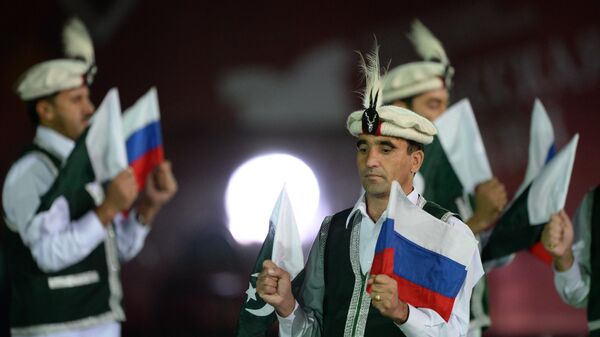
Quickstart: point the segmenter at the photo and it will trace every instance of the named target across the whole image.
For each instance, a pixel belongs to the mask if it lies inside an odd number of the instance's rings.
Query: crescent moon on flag
[[[246,308],[245,310],[252,314],[256,316],[260,316],[262,317],[270,315],[274,310],[274,307],[268,304],[265,304],[262,308],[258,309],[250,309]]]

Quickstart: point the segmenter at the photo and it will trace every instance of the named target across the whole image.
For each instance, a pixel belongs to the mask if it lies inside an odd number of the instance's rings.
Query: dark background
[[[75,12],[86,22],[94,38],[99,71],[92,92],[97,105],[111,86],[119,87],[123,107],[129,106],[152,85],[158,87],[166,155],[172,160],[181,191],[158,218],[141,254],[123,268],[123,280],[128,321],[123,326],[123,336],[232,336],[258,245],[240,246],[229,235],[223,199],[228,179],[237,166],[254,155],[275,151],[293,154],[311,166],[320,181],[321,202],[330,213],[353,205],[360,191],[354,165],[354,142],[344,129],[346,115],[359,107],[356,50],[366,51],[372,46],[374,33],[382,47],[382,63],[391,58],[391,66],[418,59],[405,35],[413,18],[419,17],[443,43],[456,71],[452,100],[469,97],[475,111],[494,174],[503,181],[512,197],[525,173],[531,111],[535,97],[540,97],[552,119],[559,149],[577,132],[581,135],[566,208],[571,216],[586,190],[600,182],[600,160],[596,155],[600,137],[600,30],[598,1],[423,1],[415,2],[315,1],[294,2],[170,1],[102,0],[90,1],[65,0],[61,1],[5,1],[0,4],[0,130],[2,137],[0,171],[4,177],[11,163],[34,136],[33,129],[12,87],[18,76],[34,63],[60,56],[59,32],[65,19]],[[522,252],[511,265],[490,273],[493,328],[487,331],[486,336],[584,336],[586,329],[585,311],[573,309],[562,303],[554,290],[550,268]]]

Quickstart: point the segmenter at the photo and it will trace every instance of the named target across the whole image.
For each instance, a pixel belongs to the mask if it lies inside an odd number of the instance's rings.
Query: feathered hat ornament
[[[408,39],[411,41],[416,51],[425,61],[438,62],[445,66],[444,79],[448,88],[450,85],[451,79],[454,73],[454,69],[450,66],[450,62],[441,43],[423,23],[416,18],[411,25],[411,32],[407,34]]]
[[[381,95],[382,87],[379,62],[379,47],[376,42],[373,50],[364,57],[360,53],[361,59],[360,67],[365,79],[365,89],[363,93],[363,106],[365,109],[362,118],[362,133],[380,135],[380,118],[377,110],[382,104]]]
[[[428,144],[433,141],[433,137],[437,132],[436,128],[430,121],[410,110],[392,105],[384,105],[384,101],[382,97],[384,86],[379,61],[379,47],[376,42],[373,50],[364,57],[361,53],[360,68],[366,82],[364,92],[362,92],[363,104],[363,109],[352,112],[348,117],[346,123],[347,130],[355,137],[365,134],[377,136],[385,136],[401,138],[423,144]]]
[[[95,63],[94,47],[90,35],[81,20],[72,17],[65,25],[62,32],[63,50],[65,58],[49,60],[37,64],[31,67],[20,76],[15,85],[15,91],[23,101],[29,101],[43,97],[60,91],[79,87],[85,84],[89,86],[92,84],[94,76],[97,70]]]
[[[88,65],[88,70],[84,76],[87,84],[89,85],[93,82],[93,78],[97,70],[95,62],[95,56],[93,42],[91,37],[83,22],[78,17],[72,17],[65,25],[62,32],[63,49],[66,57],[82,61]]]

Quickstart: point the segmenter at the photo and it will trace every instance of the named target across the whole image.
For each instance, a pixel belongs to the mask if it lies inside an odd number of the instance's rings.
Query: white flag
[[[438,136],[441,144],[449,160],[463,187],[465,193],[472,194],[477,185],[492,178],[492,173],[480,132],[470,103],[468,99],[463,99],[451,107],[434,122],[438,130]]]
[[[292,208],[287,192],[286,187],[284,186],[273,210],[270,220],[274,226],[275,231],[272,255],[272,261],[285,270],[290,274],[291,281],[301,272],[304,267],[304,260],[300,237],[294,214]]]

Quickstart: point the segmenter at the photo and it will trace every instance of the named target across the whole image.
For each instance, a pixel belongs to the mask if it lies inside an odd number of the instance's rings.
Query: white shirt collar
[[[346,228],[347,228],[350,220],[357,211],[361,213],[362,216],[368,217],[367,208],[365,198],[365,192],[363,191],[361,195],[351,211],[346,221]],[[419,193],[413,188],[413,189],[407,196],[410,202],[417,205],[418,201],[420,197]]]
[[[75,142],[54,130],[50,128],[43,126],[39,125],[36,130],[36,134],[34,140],[37,145],[45,149],[51,153],[57,156],[63,162],[69,155],[75,146]]]

